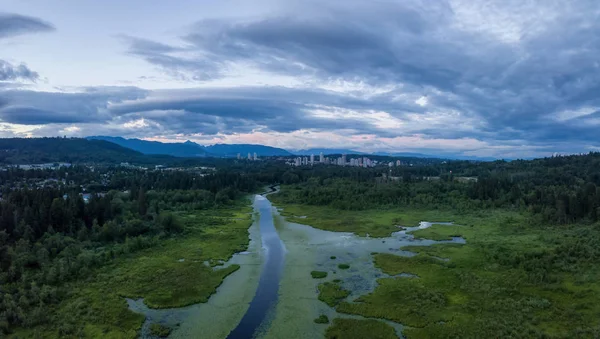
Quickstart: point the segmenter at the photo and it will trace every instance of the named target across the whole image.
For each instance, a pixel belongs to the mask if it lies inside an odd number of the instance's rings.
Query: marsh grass
[[[398,338],[393,327],[380,321],[369,319],[365,320],[338,318],[333,320],[333,324],[327,330],[325,337],[328,339],[363,339],[367,338],[374,339],[396,339]]]
[[[343,211],[324,206],[312,206],[283,204],[287,215],[307,215],[303,220],[288,216],[288,220],[331,231],[341,231],[376,237],[388,236],[399,229],[396,225],[415,226],[422,220],[435,221],[454,221],[456,225],[434,225],[429,228],[410,232],[415,238],[446,240],[459,236],[467,240],[466,244],[447,243],[430,246],[408,246],[401,249],[418,253],[412,258],[389,254],[372,253],[376,267],[392,277],[379,279],[377,288],[371,293],[348,303],[340,286],[321,284],[319,298],[340,312],[390,320],[407,326],[403,332],[407,338],[426,338],[449,337],[472,338],[510,337],[521,338],[595,338],[600,331],[600,251],[600,225],[585,225],[555,226],[542,224],[539,220],[525,212],[490,209],[475,210],[460,214],[450,211],[431,211],[396,209],[353,211]],[[362,324],[356,320],[334,319],[327,333],[328,338],[349,338],[356,333],[361,333]],[[415,274],[419,279],[407,279],[395,276],[402,273]]]
[[[318,285],[319,294],[318,299],[324,302],[331,307],[335,307],[339,302],[345,298],[350,295],[350,291],[348,291],[342,288],[339,283],[330,282],[326,282]]]
[[[428,246],[409,246],[401,248],[418,254],[412,258],[387,254],[374,254],[375,266],[391,276],[403,273],[416,274],[420,279],[386,278],[378,279],[378,286],[373,293],[360,297],[352,303],[342,302],[337,307],[338,312],[362,315],[368,317],[387,319],[410,326],[403,331],[407,338],[460,337],[465,338],[514,337],[570,337],[593,338],[599,329],[600,322],[594,314],[600,313],[600,285],[597,281],[599,268],[588,260],[593,248],[577,250],[573,246],[587,246],[600,237],[600,232],[592,226],[578,225],[571,230],[548,227],[541,229],[523,215],[509,212],[495,213],[487,217],[465,216],[465,226],[434,225],[430,228],[416,231],[414,236],[445,239],[456,234],[468,239],[465,245],[447,243]],[[561,251],[570,248],[569,252]]]

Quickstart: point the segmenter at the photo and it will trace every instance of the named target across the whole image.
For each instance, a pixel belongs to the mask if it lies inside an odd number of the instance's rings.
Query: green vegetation
[[[338,283],[330,282],[326,282],[318,285],[319,294],[318,299],[326,303],[328,306],[335,307],[338,303],[349,295],[350,295],[350,291],[343,289]]]
[[[311,276],[316,279],[321,279],[326,278],[328,274],[327,272],[319,271],[311,271]]]
[[[337,318],[333,320],[333,324],[327,330],[325,337],[328,339],[362,339],[366,338],[379,339],[397,339],[398,337],[395,332],[394,328],[380,321],[370,319],[364,320]]]
[[[335,260],[336,258],[336,256],[331,256],[330,259]]]
[[[150,331],[151,335],[156,336],[163,338],[164,337],[168,337],[171,331],[172,330],[168,327],[161,325],[162,324],[153,323],[150,327]]]
[[[75,336],[117,338],[135,338],[145,316],[128,311],[124,297],[143,298],[145,303],[151,308],[164,308],[179,307],[206,301],[226,276],[238,269],[237,264],[221,269],[206,266],[204,262],[226,261],[236,252],[247,249],[251,209],[245,205],[238,205],[233,207],[213,210],[177,213],[185,229],[184,235],[165,240],[156,246],[130,255],[123,255],[85,279],[72,282],[65,286],[70,293],[57,307],[50,323],[30,331],[17,331],[18,337],[30,337],[37,333],[49,338]]]
[[[343,270],[351,268],[350,267],[350,265],[346,264],[340,264],[339,263],[338,268]]]
[[[322,314],[317,318],[313,321],[316,323],[319,324],[328,324],[329,322],[329,318],[325,315]]]
[[[600,297],[599,270],[594,258],[599,257],[600,230],[597,226],[575,225],[568,229],[541,227],[529,218],[519,214],[497,211],[489,215],[465,216],[464,223],[478,226],[464,226],[458,234],[455,228],[436,224],[429,229],[416,231],[445,236],[450,234],[463,236],[469,239],[466,245],[452,244],[440,244],[428,247],[409,246],[402,249],[420,253],[413,257],[404,257],[388,254],[375,254],[375,265],[390,275],[408,273],[417,275],[419,279],[385,278],[378,281],[379,285],[373,293],[361,297],[354,303],[341,302],[336,309],[340,312],[387,319],[409,326],[405,331],[407,338],[427,338],[444,336],[468,338],[497,337],[593,337],[600,327],[600,322],[596,316],[600,310]],[[448,258],[447,262],[439,258]]]

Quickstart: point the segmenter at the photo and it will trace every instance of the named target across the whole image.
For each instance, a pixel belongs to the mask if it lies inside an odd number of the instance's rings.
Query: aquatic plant
[[[171,331],[171,329],[170,328],[160,324],[154,323],[150,325],[150,331],[151,335],[156,336],[163,338],[168,337]]]
[[[321,314],[318,318],[314,319],[314,322],[318,324],[328,324],[329,322],[329,318],[325,315]]]
[[[326,278],[328,274],[327,272],[319,271],[311,271],[311,276],[316,279],[321,279]]]

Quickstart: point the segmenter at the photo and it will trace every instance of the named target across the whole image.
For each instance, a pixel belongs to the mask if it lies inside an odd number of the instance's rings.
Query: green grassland
[[[409,246],[401,249],[419,253],[412,258],[387,254],[374,254],[375,263],[383,272],[393,276],[403,273],[415,274],[418,278],[395,277],[379,279],[376,290],[349,303],[334,296],[344,290],[338,285],[321,285],[319,298],[340,312],[390,320],[405,325],[404,335],[409,338],[430,338],[449,337],[472,338],[510,337],[521,338],[594,338],[600,336],[600,225],[582,225],[554,226],[543,224],[525,212],[502,210],[476,210],[460,215],[451,211],[390,210],[342,211],[326,207],[283,204],[284,214],[289,220],[327,230],[353,232],[360,235],[385,236],[397,230],[396,225],[411,226],[422,220],[433,221],[454,221],[455,225],[437,225],[411,233],[417,238],[446,240],[459,235],[467,240],[466,244],[447,243],[430,246]],[[327,334],[331,338],[345,338],[365,326],[356,319],[335,319]]]
[[[164,308],[179,307],[207,301],[226,276],[239,269],[236,264],[222,269],[215,266],[218,262],[227,261],[234,253],[245,250],[249,244],[248,229],[251,223],[251,207],[246,203],[240,203],[233,207],[214,210],[201,210],[189,212],[177,212],[179,219],[183,222],[185,230],[182,235],[161,241],[157,246],[117,258],[110,264],[99,269],[87,279],[69,283],[69,294],[53,313],[51,324],[61,324],[15,332],[13,338],[64,338],[87,337],[118,338],[136,338],[145,316],[133,312],[128,309],[125,298],[144,298],[145,303],[152,308]]]

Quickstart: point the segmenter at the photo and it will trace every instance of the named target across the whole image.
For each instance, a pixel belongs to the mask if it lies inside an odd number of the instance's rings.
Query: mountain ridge
[[[421,158],[456,160],[485,161],[489,161],[500,160],[493,157],[486,157],[468,156],[450,153],[430,154],[415,152],[375,152],[371,153],[341,148],[315,148],[295,150],[291,150],[258,144],[217,144],[205,146],[201,145],[189,140],[180,143],[176,142],[172,143],[167,142],[149,141],[135,138],[127,139],[122,137],[104,136],[90,136],[85,139],[98,140],[103,140],[115,143],[121,146],[135,150],[144,154],[151,154],[156,155],[161,154],[179,157],[221,157],[226,158],[235,157],[239,154],[243,158],[247,158],[248,152],[253,156],[255,152],[259,157],[270,156],[308,156],[312,155],[319,156],[321,152],[326,156],[338,154],[374,156]]]

